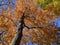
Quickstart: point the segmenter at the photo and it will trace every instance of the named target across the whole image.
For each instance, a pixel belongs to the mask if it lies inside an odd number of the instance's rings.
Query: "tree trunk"
[[[24,26],[24,12],[23,15],[22,15],[20,23],[21,23],[20,28],[19,28],[17,33],[16,34],[11,44],[9,45],[20,45],[21,40],[23,35],[22,33]]]

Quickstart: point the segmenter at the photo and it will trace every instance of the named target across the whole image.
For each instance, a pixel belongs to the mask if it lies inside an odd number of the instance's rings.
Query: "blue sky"
[[[0,0],[0,5],[1,3],[0,8],[0,14],[2,12],[2,8],[4,8],[7,12],[7,10],[10,5],[12,11],[13,9],[14,11],[15,5],[16,7],[15,0],[8,0],[10,1],[6,0]],[[6,4],[7,4],[7,5],[6,6]]]
[[[60,27],[60,17],[59,17],[55,19],[54,18],[54,22],[55,26]]]
[[[27,45],[39,45],[37,43],[33,43],[29,40],[26,44]]]

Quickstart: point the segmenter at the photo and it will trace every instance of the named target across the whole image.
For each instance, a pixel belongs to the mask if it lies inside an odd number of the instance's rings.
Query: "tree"
[[[20,38],[20,41],[19,42],[21,42],[21,40],[22,38],[21,37],[24,36],[26,32],[29,32],[25,35],[28,36],[27,34],[29,34],[30,35],[31,33],[32,36],[31,39],[30,39],[32,42],[35,42],[41,44],[41,45],[46,44],[46,45],[50,45],[50,43],[54,43],[56,40],[55,40],[56,39],[56,31],[57,31],[57,27],[54,25],[54,21],[53,18],[57,18],[58,17],[58,15],[55,15],[55,13],[54,12],[52,12],[47,9],[47,10],[44,10],[42,8],[35,8],[36,5],[35,5],[33,3],[27,0],[24,1],[22,0],[17,1],[18,3],[17,3],[16,12],[15,13],[16,13],[16,15],[19,15],[20,17],[19,19],[20,19],[20,24],[22,24],[22,26],[21,25],[19,26],[20,28],[18,28],[21,31],[21,33],[20,33],[21,36],[20,37],[18,36]],[[25,27],[25,28],[27,28],[27,30],[26,29],[23,29],[21,30],[21,28],[23,27],[23,28]],[[17,43],[18,41],[17,41],[15,44],[16,45],[16,43],[19,45],[20,43]],[[20,15],[22,13],[24,15],[24,17],[22,15]],[[28,40],[28,39],[23,39],[23,40]],[[26,30],[26,31],[23,31],[23,30]],[[21,21],[22,19],[23,21]],[[23,24],[22,22],[24,22]],[[23,32],[23,35],[22,32]],[[20,3],[20,2],[22,2]],[[33,4],[31,5],[31,4]],[[19,6],[19,5],[21,5]],[[27,23],[27,22],[29,22]],[[19,39],[17,38],[17,39]],[[25,3],[26,2],[26,3]],[[23,17],[23,18],[22,17]],[[24,19],[23,19],[24,18]],[[28,30],[29,30],[29,31]],[[18,31],[19,32],[19,31]],[[24,33],[25,32],[25,33]],[[24,41],[23,41],[24,42]]]
[[[13,40],[11,39],[12,41],[10,45],[20,45],[22,41],[23,43],[26,43],[28,41],[28,37],[31,37],[29,38],[32,43],[36,42],[35,43],[38,43],[40,45],[41,44],[42,45],[46,44],[46,45],[50,45],[51,43],[54,43],[56,41],[56,32],[57,32],[57,27],[54,25],[54,20],[55,18],[58,18],[59,15],[55,15],[54,11],[51,10],[51,9],[49,9],[49,7],[47,9],[44,10],[43,8],[40,8],[40,7],[36,8],[36,5],[32,1],[29,0],[19,0],[18,1],[16,0],[16,6],[15,9],[12,15],[11,13],[2,13],[0,17],[2,16],[3,21],[1,21],[1,27],[3,27],[4,26],[6,28],[6,30],[11,30],[8,33],[10,33],[11,31],[13,31],[13,35],[11,35],[12,37],[11,38],[13,38]],[[13,36],[15,34],[15,30],[17,31],[15,37],[13,38]],[[5,18],[3,18],[3,17],[6,17],[7,18],[7,21],[6,22],[4,21],[5,20]],[[11,11],[11,8],[8,8],[9,10],[8,11]],[[18,23],[18,26],[15,24]],[[15,29],[15,27],[18,29]],[[7,25],[6,24],[7,23]],[[2,25],[4,25],[2,26]],[[4,11],[4,10],[3,10]],[[17,26],[17,27],[16,26]],[[14,30],[14,31],[13,31]],[[7,33],[7,32],[6,32]],[[25,37],[26,36],[26,37]],[[9,43],[10,43],[10,42]]]

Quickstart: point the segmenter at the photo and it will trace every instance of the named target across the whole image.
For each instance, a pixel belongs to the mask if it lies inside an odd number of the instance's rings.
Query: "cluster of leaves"
[[[60,3],[59,5],[60,0],[33,0],[35,4],[36,2],[36,5],[39,4],[41,8],[42,7],[44,9],[48,9],[52,11],[57,15],[60,15]]]
[[[4,40],[7,41],[8,45],[10,43],[15,33],[14,23],[12,22],[11,18],[7,17],[5,14],[1,14],[0,17],[0,31],[1,29],[1,28],[5,30],[5,34],[3,36]],[[4,17],[4,15],[5,15],[5,16]],[[14,33],[11,33],[12,32]],[[2,38],[2,37],[1,36],[1,38]]]
[[[39,4],[40,4],[40,5],[42,8],[46,8],[50,6],[51,5],[53,5],[53,8],[57,10],[60,10],[60,3],[59,5],[60,0],[32,0],[35,2],[33,3]]]
[[[13,21],[14,17],[12,20],[12,15],[14,14],[12,14],[15,7],[15,3],[14,0],[0,0],[0,31],[1,29],[1,28],[5,30],[5,32],[3,36],[2,38],[1,36],[2,40],[0,40],[1,44],[0,42],[0,45],[9,45],[13,38],[15,33],[14,22]],[[6,41],[6,43],[3,42]],[[3,31],[3,30],[2,29],[2,31]],[[12,32],[13,32],[13,33],[12,34]],[[1,35],[2,35],[2,34],[1,33]]]

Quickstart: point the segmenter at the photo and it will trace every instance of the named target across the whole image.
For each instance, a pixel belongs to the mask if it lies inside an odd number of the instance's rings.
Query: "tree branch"
[[[24,28],[25,27],[29,29],[37,28],[41,28],[42,29],[44,27],[38,27],[40,26],[34,27],[29,27],[24,24]]]

